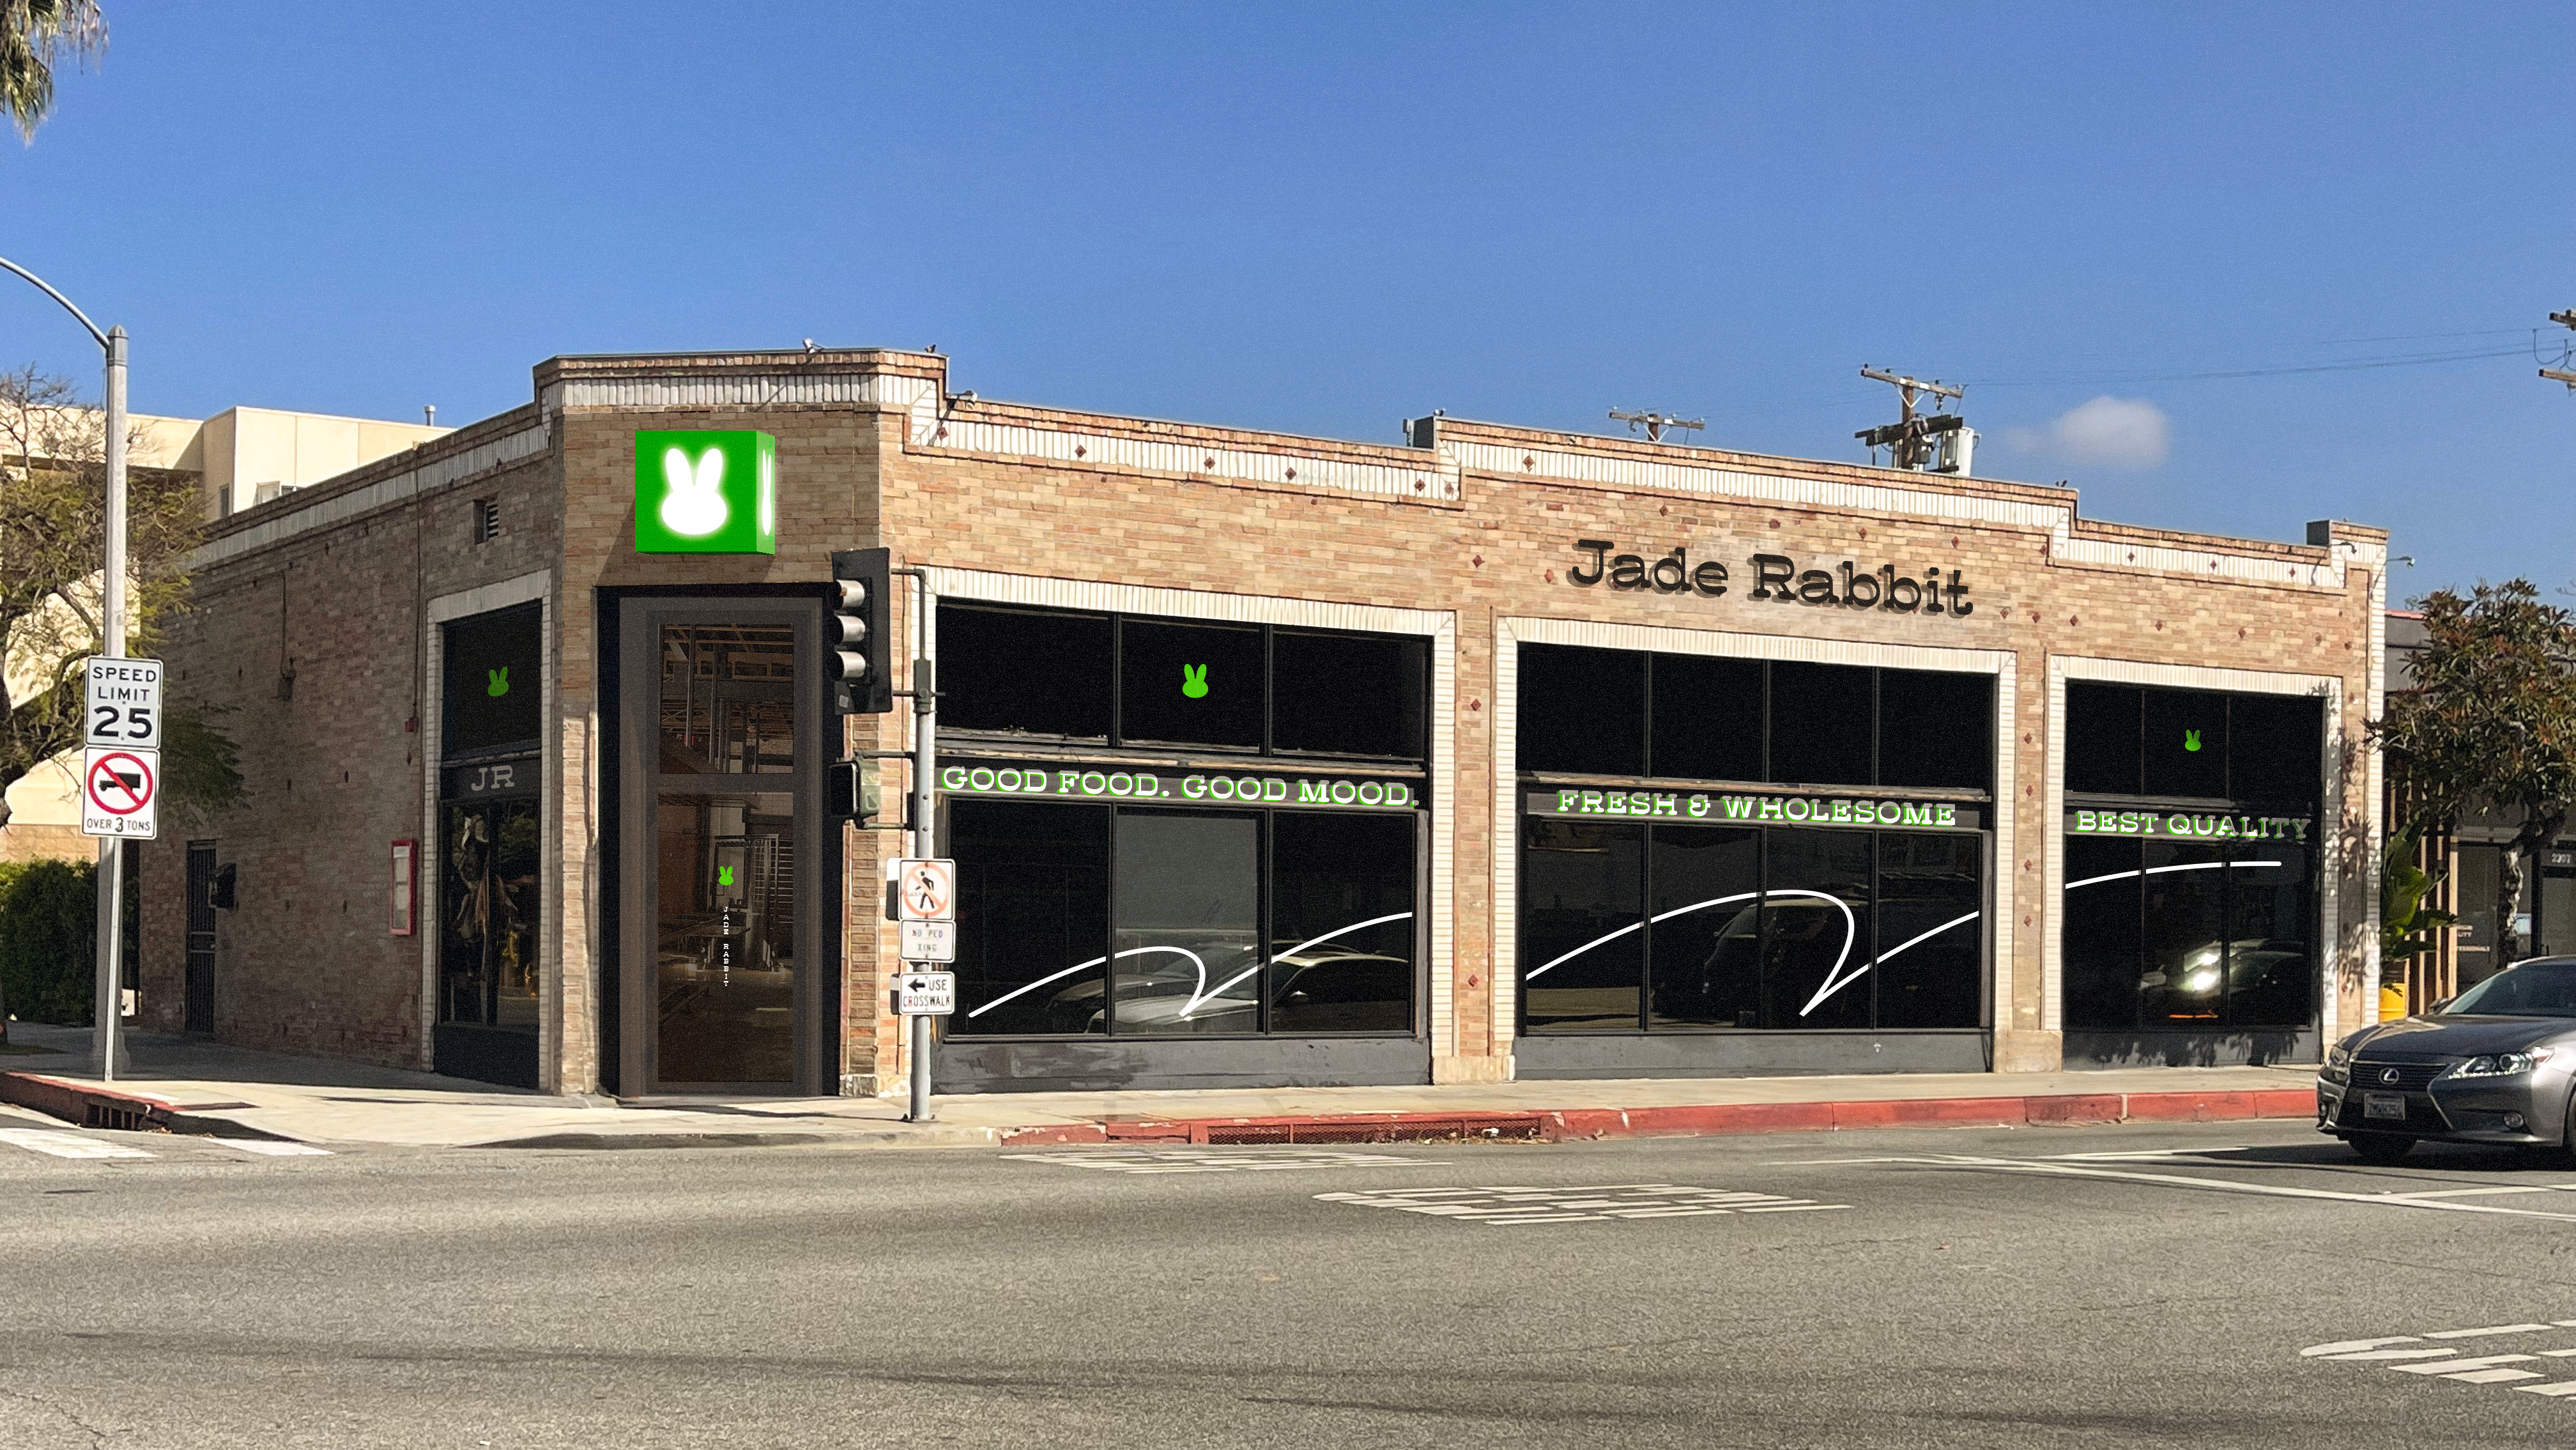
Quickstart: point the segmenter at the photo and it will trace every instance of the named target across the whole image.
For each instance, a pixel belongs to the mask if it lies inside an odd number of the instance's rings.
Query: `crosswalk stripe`
[[[0,1142],[56,1157],[68,1159],[150,1159],[154,1154],[130,1146],[82,1137],[68,1133],[29,1129],[0,1129]]]
[[[2554,1397],[2562,1397],[2576,1395],[2576,1380],[2534,1385],[2515,1385],[2516,1391]]]
[[[330,1156],[330,1150],[299,1142],[243,1139],[222,1139],[223,1146],[261,1155],[274,1157],[297,1156]]]

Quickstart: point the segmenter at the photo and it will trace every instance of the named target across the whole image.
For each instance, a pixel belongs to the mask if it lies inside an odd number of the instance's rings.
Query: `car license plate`
[[[2365,1117],[2369,1119],[2387,1119],[2404,1120],[2407,1115],[2406,1098],[2401,1094],[2366,1093],[2364,1097]]]

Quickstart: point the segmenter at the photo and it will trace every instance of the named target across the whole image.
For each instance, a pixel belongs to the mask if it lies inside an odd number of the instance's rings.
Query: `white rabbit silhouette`
[[[664,466],[667,490],[659,510],[662,523],[674,533],[686,537],[700,537],[714,532],[725,524],[730,510],[720,490],[726,461],[722,448],[710,448],[697,462],[694,478],[685,452],[676,446],[666,452]]]

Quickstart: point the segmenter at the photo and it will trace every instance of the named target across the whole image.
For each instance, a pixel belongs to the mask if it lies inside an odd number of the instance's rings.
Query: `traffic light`
[[[878,548],[835,552],[831,559],[836,590],[826,640],[827,705],[835,714],[882,714],[892,709],[890,600],[890,550]]]

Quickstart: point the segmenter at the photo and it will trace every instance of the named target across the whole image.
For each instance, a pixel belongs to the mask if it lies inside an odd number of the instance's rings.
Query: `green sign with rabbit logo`
[[[754,430],[702,430],[698,431],[638,431],[635,435],[635,545],[638,552],[653,554],[775,554],[775,438]]]

